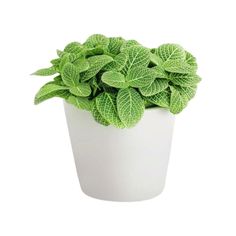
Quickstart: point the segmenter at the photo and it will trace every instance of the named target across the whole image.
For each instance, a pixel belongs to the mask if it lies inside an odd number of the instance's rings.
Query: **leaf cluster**
[[[201,79],[196,73],[197,69],[197,65],[195,57],[180,46],[176,44],[164,44],[157,48],[150,49],[143,46],[134,40],[125,40],[120,37],[114,37],[108,38],[103,35],[97,34],[91,36],[82,44],[78,42],[73,42],[69,44],[62,50],[57,50],[58,57],[52,60],[49,68],[41,69],[32,74],[42,76],[48,76],[55,75],[54,79],[42,86],[35,97],[35,105],[53,97],[60,97],[80,109],[90,111],[96,121],[105,126],[110,125],[120,128],[127,128],[135,126],[142,116],[145,109],[153,107],[161,107],[167,109],[174,114],[180,113],[194,96],[196,92],[197,86]]]

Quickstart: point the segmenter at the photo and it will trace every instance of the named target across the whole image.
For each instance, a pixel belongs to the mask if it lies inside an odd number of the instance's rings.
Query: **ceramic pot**
[[[96,122],[90,113],[86,111],[80,110],[64,101],[65,111],[75,162],[80,183],[83,192],[92,197],[105,200],[118,201],[136,201],[150,199],[160,194],[164,188],[169,157],[174,123],[174,115],[165,109],[155,108],[146,109],[141,120],[135,127],[127,129],[119,129],[112,126],[104,126]]]

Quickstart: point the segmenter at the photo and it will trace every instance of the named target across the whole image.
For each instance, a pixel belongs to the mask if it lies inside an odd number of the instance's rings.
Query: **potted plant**
[[[120,37],[108,38],[102,35],[97,34],[91,36],[82,44],[75,42],[68,44],[63,51],[57,50],[58,57],[51,61],[51,67],[36,71],[33,75],[48,76],[55,75],[54,79],[41,87],[35,97],[35,105],[53,97],[60,97],[64,99],[64,106],[78,175],[82,190],[88,195],[100,199],[118,201],[134,201],[152,198],[160,193],[164,188],[174,122],[174,114],[180,113],[187,105],[189,100],[193,98],[200,78],[196,73],[197,65],[195,57],[177,44],[164,44],[157,48],[150,49],[143,46],[135,40],[125,40]]]

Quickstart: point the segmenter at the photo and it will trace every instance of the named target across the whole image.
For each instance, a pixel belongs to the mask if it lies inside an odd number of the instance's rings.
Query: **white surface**
[[[0,236],[76,236],[80,235],[87,236],[94,235],[111,236],[129,235],[170,236],[174,235],[189,236],[209,235],[220,236],[236,236],[235,222],[236,214],[236,158],[235,139],[236,129],[235,100],[236,77],[234,71],[236,67],[235,1],[204,0],[194,1],[184,0],[174,1],[127,1],[94,1],[52,1],[9,0],[0,2],[0,54],[1,80],[0,105],[1,109],[0,120]],[[61,48],[69,41],[77,40],[82,41],[90,34],[96,32],[108,35],[121,35],[127,38],[134,38],[151,47],[167,42],[180,43],[197,57],[199,64],[199,73],[203,79],[201,83],[196,97],[182,113],[176,117],[174,134],[168,171],[166,188],[160,196],[151,200],[135,203],[119,203],[100,201],[85,196],[80,190],[73,159],[62,103],[59,99],[52,100],[38,106],[33,106],[33,95],[48,78],[30,77],[29,74],[40,67],[48,66],[48,61],[56,55],[54,49]]]
[[[106,127],[102,126],[95,121],[89,112],[79,110],[75,107],[65,102],[64,104],[66,117],[79,180],[82,190],[88,195],[102,200],[119,201],[137,201],[150,199],[160,194],[164,188],[171,144],[175,116],[169,112],[163,109],[147,109],[144,114],[140,122],[133,129],[118,129],[112,126]]]

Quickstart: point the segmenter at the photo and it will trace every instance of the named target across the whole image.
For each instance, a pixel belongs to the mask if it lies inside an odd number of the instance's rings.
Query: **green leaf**
[[[60,59],[59,67],[59,71],[62,72],[63,68],[64,67],[66,63],[70,62],[70,54],[69,53],[65,53]]]
[[[56,74],[57,72],[55,69],[55,67],[48,67],[50,68],[45,68],[37,70],[36,72],[32,73],[32,75],[44,76],[48,76]]]
[[[114,71],[107,71],[109,72],[105,72],[102,76],[101,80],[108,85],[116,88],[126,88],[128,85],[125,80],[125,79],[124,75],[118,72]]]
[[[162,60],[155,54],[150,52],[150,60],[154,65],[158,65],[162,64]]]
[[[133,47],[129,47],[123,50],[123,52],[127,53],[128,57],[127,63],[126,64],[122,71],[124,74],[128,74],[126,73],[133,68],[140,67],[145,67],[149,64],[150,60],[150,54],[148,49],[141,46],[131,46]]]
[[[157,79],[158,78],[168,78],[168,73],[160,66],[156,66],[151,68],[152,69],[155,71]]]
[[[105,55],[100,55],[98,56],[94,56],[90,57],[87,59],[89,63],[89,69],[85,72],[84,73],[82,77],[82,81],[86,81],[90,79],[96,75],[104,66],[114,60],[113,59],[113,58],[109,56]]]
[[[76,86],[76,87],[69,88],[71,89],[69,90],[73,95],[82,97],[86,97],[90,95],[91,93],[91,88],[89,84],[87,83],[78,83]]]
[[[174,73],[178,73],[187,74],[194,73],[196,70],[196,68],[190,65],[186,62],[181,60],[169,60],[163,63],[163,67],[166,71]]]
[[[64,55],[65,52],[60,50],[58,50],[56,51],[58,56],[61,57],[63,55]]]
[[[78,59],[72,63],[76,66],[77,69],[80,73],[88,70],[89,68],[89,64],[88,60],[84,59],[85,58],[82,58]]]
[[[105,126],[108,126],[109,124],[109,122],[104,119],[101,115],[97,108],[96,103],[94,100],[92,107],[92,110],[91,111],[93,116],[95,120],[96,121],[101,124]]]
[[[127,88],[123,89],[120,89],[118,93],[117,100],[117,104],[118,114],[123,124],[127,127],[133,127],[141,118],[144,112],[144,102],[142,98],[138,92],[135,89],[131,88]]]
[[[146,97],[146,100],[156,105],[164,108],[168,108],[170,105],[170,93],[167,91],[165,90],[161,92],[149,97]]]
[[[97,47],[95,48],[87,48],[85,51],[85,56],[87,57],[91,57],[92,56],[105,54],[105,50],[103,48]]]
[[[121,121],[118,115],[117,111],[116,102],[116,98],[115,94],[112,94],[104,92],[103,93],[96,97],[96,106],[99,112],[104,119],[114,126],[119,128],[123,128],[124,126]]]
[[[121,71],[124,67],[126,63],[128,58],[127,54],[123,52],[124,53],[119,53],[118,55],[114,57],[114,60],[105,66],[104,69],[106,70]]]
[[[183,48],[179,45],[175,44],[163,44],[155,50],[156,55],[160,57],[161,58],[163,62],[168,62],[170,60],[182,60],[182,62],[185,58],[185,52]]]
[[[129,71],[126,78],[127,83],[131,86],[137,88],[145,87],[147,86],[155,80],[156,76],[156,75],[155,71],[149,68],[141,67],[134,67],[133,69],[129,70]]]
[[[95,34],[93,35],[92,35],[88,38],[84,44],[86,46],[90,48],[94,48],[99,47],[103,49],[106,49],[108,47],[109,43],[109,39],[103,35],[99,34]]]
[[[152,83],[145,87],[139,88],[139,90],[143,96],[152,96],[164,90],[168,87],[168,80],[164,79],[155,79]]]
[[[64,86],[57,85],[56,82],[49,82],[40,88],[40,89],[35,96],[34,104],[38,104],[50,98],[58,96],[62,96],[68,88]]]
[[[71,53],[75,53],[77,54],[81,52],[83,48],[82,49],[82,45],[78,42],[71,42],[73,43],[69,43],[64,49],[64,52]]]
[[[192,54],[187,51],[185,51],[186,56],[185,61],[186,62],[191,66],[195,68],[196,70],[197,68],[197,64],[196,59]]]
[[[62,73],[62,79],[64,83],[68,86],[72,86],[74,87],[78,85],[79,83],[80,75],[78,70],[76,66],[71,63],[66,63],[63,68]]]
[[[50,63],[54,66],[59,66],[61,59],[62,58],[57,58],[50,61]]]
[[[185,108],[187,104],[187,100],[185,96],[182,96],[180,92],[176,89],[174,87],[170,87],[171,89],[170,107],[170,112],[174,114],[178,114],[179,113]]]
[[[55,77],[54,76],[53,80],[58,83],[63,83],[61,76],[62,75],[59,75]]]
[[[76,97],[71,95],[67,100],[67,102],[75,106],[80,109],[84,110],[91,111],[92,107],[92,103],[91,105],[92,102],[89,100],[87,99],[89,98],[80,97]]]
[[[186,75],[187,74],[182,75],[184,74],[179,74],[171,73],[169,77],[170,81],[174,84],[179,85],[185,87],[189,87],[195,85],[201,81],[201,79],[198,75],[194,74]]]
[[[188,101],[190,100],[195,96],[197,88],[196,86],[187,87],[175,86],[173,87],[178,90],[182,96],[185,96]]]
[[[122,47],[121,45],[120,51],[123,51],[128,48],[134,46],[141,45],[135,40],[128,40],[124,42],[123,41]]]
[[[125,40],[123,38],[119,37],[111,37],[109,40],[108,51],[112,54],[116,55],[120,53],[120,49]]]

